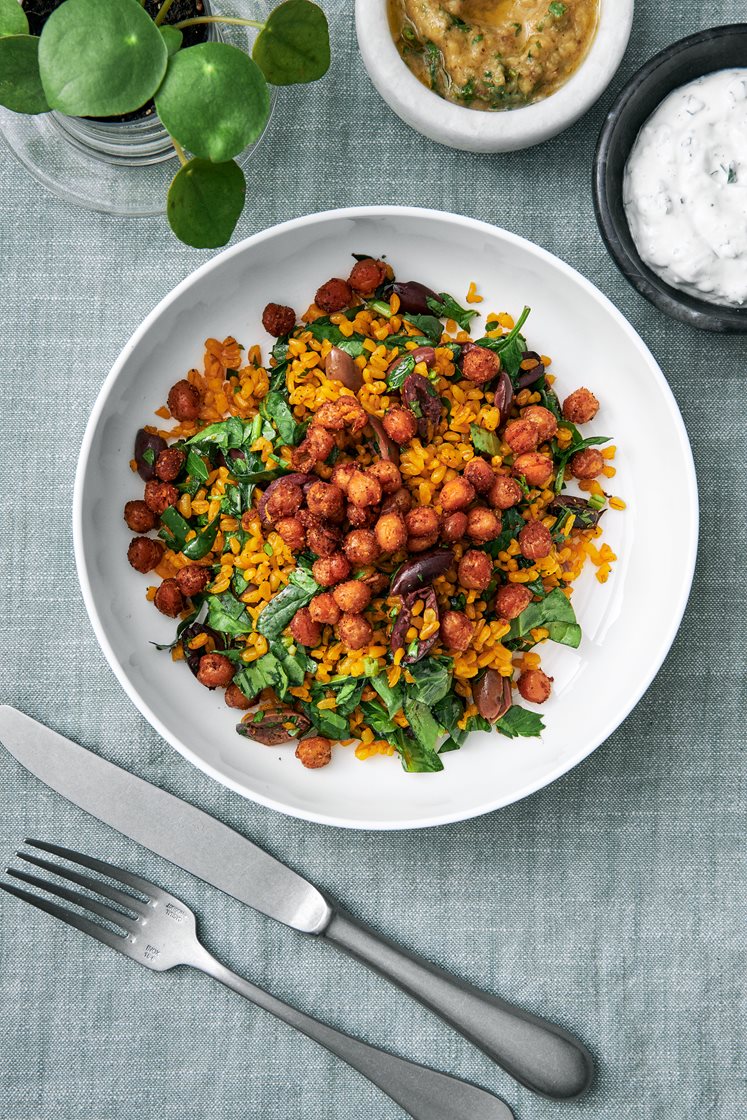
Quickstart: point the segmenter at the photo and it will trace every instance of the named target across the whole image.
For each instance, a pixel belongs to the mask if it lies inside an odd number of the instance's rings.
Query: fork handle
[[[406,1060],[376,1048],[320,1022],[276,998],[227,968],[205,951],[194,965],[236,992],[317,1042],[355,1068],[410,1114],[414,1120],[514,1120],[513,1113],[503,1101],[483,1089],[445,1074]]]
[[[425,1005],[472,1042],[519,1082],[536,1093],[555,1099],[572,1099],[587,1089],[593,1077],[593,1061],[587,1049],[573,1036],[561,1028],[494,996],[487,994],[414,955],[409,954],[344,913],[337,910],[322,935],[376,970]]]

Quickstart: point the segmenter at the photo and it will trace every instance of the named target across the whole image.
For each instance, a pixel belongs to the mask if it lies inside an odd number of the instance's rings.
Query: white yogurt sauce
[[[658,107],[640,131],[626,165],[622,198],[631,233],[642,260],[668,284],[712,303],[734,306],[747,304],[747,67],[710,73],[672,92]]]

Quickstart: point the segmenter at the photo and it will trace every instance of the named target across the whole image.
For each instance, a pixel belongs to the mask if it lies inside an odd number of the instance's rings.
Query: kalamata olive
[[[167,447],[166,441],[159,435],[149,432],[144,429],[139,429],[136,434],[134,449],[134,456],[137,466],[137,472],[144,481],[149,481],[155,478],[155,462],[159,453]],[[144,453],[150,450],[153,454],[146,459]]]
[[[512,705],[512,699],[510,678],[503,676],[493,669],[487,669],[479,678],[473,690],[474,699],[480,715],[492,724],[504,716]]]
[[[519,389],[527,387],[533,384],[541,378],[545,372],[545,367],[538,353],[531,351],[525,351],[522,355],[522,361],[529,360],[534,360],[537,364],[530,369],[526,370],[522,370],[517,378],[517,386]]]
[[[501,423],[505,422],[508,417],[511,406],[514,396],[513,386],[510,378],[506,371],[502,369],[499,374],[494,393],[494,403],[500,412]]]
[[[328,378],[340,382],[354,392],[358,391],[363,383],[362,372],[349,353],[337,347],[332,347],[324,363],[325,373]]]
[[[307,716],[298,712],[292,707],[280,704],[265,710],[248,713],[235,728],[240,735],[268,746],[278,745],[299,738],[309,730],[311,724]],[[286,727],[287,723],[293,725],[289,731]]]
[[[441,417],[441,401],[428,379],[417,373],[412,373],[405,378],[401,390],[401,396],[403,403],[407,405],[416,416],[418,423],[418,432],[421,438],[428,438],[432,429],[439,421]]]
[[[404,563],[394,577],[391,584],[390,593],[404,595],[430,584],[439,575],[446,571],[454,561],[454,552],[450,549],[438,549],[423,553],[416,558]]]
[[[309,473],[291,472],[280,477],[269,483],[258,503],[257,507],[261,521],[266,522],[266,507],[268,500],[273,492],[278,486],[281,483],[291,482],[300,487],[304,487],[312,482],[317,480],[317,476]]]
[[[596,525],[606,509],[596,509],[589,505],[588,501],[582,498],[564,495],[553,500],[547,508],[549,513],[554,514],[556,517],[565,512],[573,513],[576,518],[575,524],[582,528],[589,528]]]
[[[437,295],[433,290],[418,282],[411,281],[407,282],[395,282],[391,287],[389,294],[397,294],[400,301],[400,310],[405,313],[420,314],[433,314],[427,303],[427,298],[438,299]]]
[[[411,664],[417,662],[431,650],[439,639],[440,625],[432,635],[426,639],[417,641],[414,649],[410,653],[406,635],[412,622],[414,605],[419,601],[423,601],[423,616],[427,610],[432,610],[440,624],[440,616],[435,592],[431,586],[417,591],[413,591],[403,597],[402,607],[393,627],[390,639],[390,645],[393,652],[404,647],[406,651],[401,664]]]
[[[380,456],[382,459],[391,461],[398,465],[400,461],[400,447],[390,439],[386,432],[380,419],[373,415],[369,414],[368,418],[368,422],[374,432]]]
[[[193,623],[182,632],[181,639],[185,660],[192,673],[197,676],[200,661],[203,655],[209,651],[206,644],[196,649],[190,649],[189,642],[200,634],[205,634],[213,640],[213,650],[220,652],[228,648],[230,644],[225,635],[209,627],[199,623]]]

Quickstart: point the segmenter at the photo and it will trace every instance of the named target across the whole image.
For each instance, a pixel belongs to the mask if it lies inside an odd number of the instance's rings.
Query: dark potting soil
[[[22,0],[22,6],[27,16],[31,35],[40,36],[43,27],[50,14],[62,4],[63,0]],[[203,0],[175,0],[166,17],[165,24],[174,24],[184,20],[205,14],[205,6]],[[208,35],[208,25],[201,24],[186,28],[183,32],[183,48],[207,41]],[[152,115],[155,111],[153,100],[138,109],[121,116],[90,119],[126,121],[141,119]],[[145,0],[144,8],[153,19],[163,4],[163,0]]]

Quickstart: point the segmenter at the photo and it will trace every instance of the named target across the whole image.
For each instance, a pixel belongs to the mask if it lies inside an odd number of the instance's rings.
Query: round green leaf
[[[180,51],[170,59],[166,76],[155,98],[156,109],[161,120],[171,135],[184,147],[197,156],[218,163],[230,160],[261,134],[269,115],[270,102],[267,84],[258,66],[240,49],[226,44],[207,42]]]
[[[285,85],[310,82],[321,78],[328,70],[330,63],[330,51],[328,25],[323,11],[308,0],[287,0],[270,13],[264,28],[255,41],[253,57],[260,67],[268,81],[275,85]]]
[[[40,37],[39,64],[42,81],[50,106],[66,114],[82,116],[113,116],[135,111],[151,98],[162,81],[166,69],[168,54],[164,39],[152,20],[136,0],[67,0],[49,16]]]
[[[180,48],[182,43],[183,37],[182,31],[175,27],[168,25],[161,25],[159,29],[167,48],[168,55],[170,56],[176,53]]]
[[[28,21],[24,11],[17,0],[0,0],[0,36],[19,35],[27,35],[29,31]]]
[[[38,57],[39,38],[28,35],[14,35],[0,38],[0,103],[15,112],[32,115],[49,111],[50,107],[46,100],[39,76]]]
[[[201,159],[193,159],[180,169],[170,186],[167,204],[168,220],[173,231],[180,240],[195,248],[215,248],[225,245],[229,240],[244,206],[246,187],[243,172],[234,161],[215,164]]]

